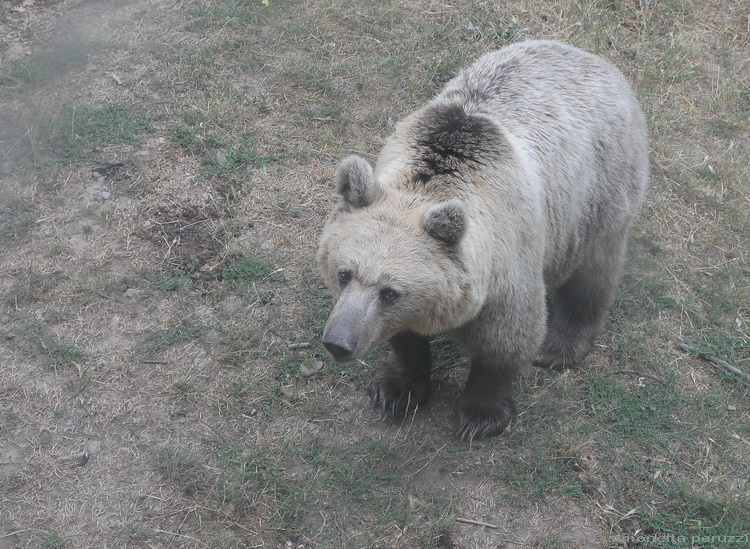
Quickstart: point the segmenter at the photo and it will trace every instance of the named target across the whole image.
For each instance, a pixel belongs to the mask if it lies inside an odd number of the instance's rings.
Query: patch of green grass
[[[266,260],[255,257],[245,252],[238,251],[228,254],[224,260],[221,270],[221,280],[222,280],[234,286],[240,286],[250,282],[257,281],[269,277],[274,271],[274,266]]]
[[[521,29],[519,23],[515,21],[505,19],[495,20],[482,21],[480,26],[481,30],[482,38],[486,41],[499,46],[509,44],[518,38]]]
[[[147,540],[150,536],[149,532],[145,528],[140,525],[136,523],[129,522],[122,527],[121,533],[124,538],[131,541],[138,543]]]
[[[267,61],[266,57],[257,47],[256,40],[235,36],[231,36],[214,40],[202,41],[198,44],[184,43],[177,47],[164,47],[160,54],[170,60],[170,67],[166,77],[167,81],[183,87],[185,82],[190,84],[190,89],[198,90],[204,87],[220,88],[216,91],[226,95],[222,103],[225,109],[232,100],[239,99],[225,78],[217,78],[219,71],[228,66],[234,67],[233,74],[240,79],[249,72],[255,73],[261,70]],[[218,114],[212,107],[206,114],[213,116]],[[227,36],[223,34],[217,36]]]
[[[373,441],[362,447],[326,443],[312,439],[307,446],[295,450],[306,464],[313,467],[315,472],[314,493],[329,504],[329,513],[339,517],[341,532],[329,531],[331,539],[354,528],[366,516],[372,525],[368,530],[358,532],[361,537],[354,543],[366,546],[374,541],[381,532],[395,524],[405,525],[411,532],[412,536],[423,541],[424,546],[431,546],[444,536],[448,526],[455,515],[452,501],[440,493],[440,488],[433,490],[428,486],[414,486],[409,475],[415,469],[411,459],[403,454],[403,448],[396,448],[386,443]]]
[[[747,500],[733,503],[712,501],[694,493],[688,485],[683,483],[659,483],[666,504],[657,512],[643,510],[637,516],[649,530],[677,537],[683,537],[695,544],[707,543],[714,547],[731,547],[728,536],[747,535],[747,526],[750,522],[750,505]],[[667,540],[651,545],[656,549],[667,549],[675,546]],[[706,537],[705,542],[700,538]]]
[[[41,549],[63,549],[67,546],[67,542],[58,534],[54,532],[49,532],[51,533],[46,534],[42,541],[40,545]]]
[[[399,501],[392,498],[392,490],[399,484],[408,468],[399,458],[398,453],[382,443],[374,442],[370,443],[367,448],[336,448],[312,439],[310,446],[301,454],[307,462],[317,467],[320,477],[319,482],[332,486],[345,503],[356,505],[365,505],[380,512],[380,519],[384,521],[402,517],[403,509],[399,509]]]
[[[287,68],[285,72],[278,77],[279,84],[292,87],[304,94],[308,106],[305,112],[307,119],[316,123],[322,122],[326,123],[335,122],[346,124],[350,119],[349,110],[352,101],[340,81],[359,77],[357,67],[344,64],[333,64],[325,65],[321,60],[313,64],[308,63]],[[319,54],[323,59],[329,55],[331,50],[329,46],[322,45]]]
[[[226,377],[222,392],[222,397],[217,402],[217,406],[219,413],[223,415],[232,416],[238,413],[246,417],[251,417],[256,415],[258,411],[254,403],[254,398],[256,394],[256,388],[244,378],[244,371],[238,368],[237,372],[230,372]],[[244,366],[246,362],[242,361],[238,364],[231,364],[234,366]]]
[[[272,382],[263,386],[266,393],[265,405],[262,409],[262,426],[266,427],[273,414],[273,407],[278,406],[285,408],[292,408],[304,406],[309,411],[315,409],[315,403],[308,402],[301,393],[300,389],[304,390],[308,380],[301,370],[302,364],[308,367],[315,361],[319,355],[314,355],[306,350],[301,352],[290,354],[279,360],[272,373]]]
[[[122,293],[131,288],[137,287],[138,283],[132,275],[127,273],[125,274],[120,274],[107,279],[101,282],[101,291],[106,294],[111,294]]]
[[[61,271],[42,272],[36,269],[34,265],[29,265],[26,270],[17,274],[14,281],[9,290],[5,295],[4,301],[10,305],[17,306],[24,303],[34,302],[46,296],[56,288],[64,277]]]
[[[704,180],[709,181],[716,181],[720,179],[720,177],[715,167],[711,163],[705,162],[696,169],[696,173],[698,177]]]
[[[561,537],[557,535],[553,535],[543,539],[538,542],[539,549],[567,549],[570,543]]]
[[[608,321],[618,326],[625,324],[631,326],[635,323],[656,320],[664,309],[677,309],[679,305],[675,297],[671,295],[665,274],[655,261],[653,257],[648,254],[647,249],[657,249],[656,245],[643,238],[639,240],[633,240],[629,243],[628,254],[623,275],[619,283],[616,296],[608,314]]]
[[[264,7],[259,3],[251,3],[239,0],[231,0],[223,2],[208,2],[189,10],[189,14],[193,17],[189,27],[192,31],[207,32],[212,29],[244,27],[257,23],[262,10],[268,11],[268,7]]]
[[[223,441],[210,441],[221,470],[218,481],[213,488],[214,496],[224,504],[230,504],[240,517],[262,505],[271,508],[270,527],[287,534],[294,532],[304,518],[308,510],[306,503],[309,488],[314,479],[306,474],[298,478],[293,478],[286,474],[274,455],[259,448],[243,451],[234,445]]]
[[[123,105],[108,103],[100,107],[91,107],[82,105],[67,109],[61,117],[47,126],[46,143],[52,157],[59,161],[66,161],[88,157],[108,146],[120,144],[139,145],[141,136],[151,131],[153,126],[153,118],[148,114]]]
[[[200,392],[199,388],[190,380],[182,380],[174,383],[168,390],[170,397],[178,401],[186,401],[194,399]]]
[[[63,408],[55,408],[53,411],[53,417],[56,419],[60,419],[65,418],[68,412],[67,409]]]
[[[742,318],[744,305],[750,302],[750,286],[746,269],[742,263],[730,262],[725,265],[705,270],[701,273],[695,272],[688,272],[683,275],[683,281],[690,290],[683,303],[683,309],[690,319],[690,324],[684,331],[681,338],[701,352],[719,357],[736,365],[745,364],[750,356],[747,345],[747,330]]]
[[[70,366],[84,357],[83,351],[74,344],[64,341],[47,330],[45,324],[40,321],[25,321],[18,325],[13,325],[6,329],[5,337],[15,349],[32,359],[40,361],[45,368],[52,369]]]
[[[591,417],[613,436],[624,437],[636,436],[643,440],[663,437],[665,431],[670,431],[674,428],[673,414],[681,404],[680,398],[673,389],[652,381],[641,386],[625,383],[614,375],[592,376],[585,383]]]
[[[36,221],[33,204],[29,201],[30,200],[7,194],[0,201],[0,238],[6,237],[16,239],[27,236]]]
[[[236,121],[210,119],[199,113],[190,112],[184,115],[183,121],[172,126],[169,132],[173,145],[201,158],[200,174],[202,178],[218,182],[217,190],[228,199],[236,199],[251,180],[249,174],[256,169],[265,170],[269,165],[279,162],[280,158],[278,154],[261,151],[262,147],[257,143],[257,136],[247,130],[235,127]],[[229,105],[232,99],[227,99]]]
[[[424,547],[439,547],[439,541],[446,536],[454,516],[452,501],[427,488],[411,489],[406,482],[411,463],[404,460],[399,451],[381,443],[373,443],[364,448],[345,447],[316,440],[297,446],[287,441],[271,450],[259,445],[244,449],[225,440],[207,439],[206,443],[210,446],[216,460],[217,477],[205,494],[209,499],[233,510],[234,516],[245,517],[259,509],[265,509],[266,526],[287,537],[304,536],[320,531],[318,512],[334,519],[325,530],[325,539],[333,544],[351,536],[353,527],[359,540],[373,542],[379,534],[397,524],[419,534]],[[372,523],[373,530],[361,531],[355,527],[365,520]]]
[[[299,326],[312,337],[319,337],[322,333],[327,320],[333,306],[333,301],[329,290],[319,282],[320,276],[317,272],[308,271],[303,278],[305,282],[297,298],[304,307],[303,312],[298,321]]]
[[[204,177],[216,177],[222,179],[227,179],[245,174],[250,170],[278,161],[277,156],[260,154],[253,136],[247,132],[244,132],[237,137],[235,141],[222,147],[218,147],[207,155],[203,161],[202,173]]]
[[[499,481],[506,498],[515,505],[523,507],[544,502],[550,497],[560,498],[581,499],[582,489],[577,473],[581,471],[580,457],[573,452],[564,450],[570,444],[560,437],[557,445],[536,441],[541,438],[541,431],[550,436],[553,429],[544,428],[539,422],[533,426],[534,440],[522,436],[513,443],[519,446],[518,451],[506,454],[500,467],[491,469],[489,474]]]
[[[273,379],[280,383],[289,383],[299,379],[301,376],[299,367],[300,361],[296,355],[289,355],[280,362],[275,368],[273,374]]]
[[[190,315],[178,314],[172,319],[170,327],[153,332],[146,337],[143,343],[143,352],[146,354],[152,354],[171,346],[181,342],[192,340],[200,341],[209,333],[214,330]]]
[[[216,136],[224,136],[224,133],[216,120],[204,112],[196,110],[188,110],[182,114],[182,120],[173,124],[170,128],[169,135],[174,145],[190,152],[204,152],[209,151],[217,147],[223,146],[223,142]]]
[[[91,382],[94,378],[93,374],[89,371],[85,371],[79,378],[75,378],[68,381],[67,386],[71,395],[71,396],[75,397],[83,393],[86,388]]]
[[[176,124],[170,128],[169,135],[175,145],[190,152],[196,152],[201,148],[203,141],[193,129],[186,125],[182,124]]]
[[[183,489],[187,495],[194,496],[198,491],[206,488],[204,479],[205,475],[204,469],[195,453],[171,447],[165,447],[156,451],[152,458],[152,462],[155,469],[162,474],[165,478]]]
[[[185,289],[190,289],[193,284],[192,279],[188,276],[184,274],[175,274],[174,276],[170,276],[163,278],[156,278],[152,281],[157,288],[166,292],[173,292]]]
[[[0,86],[5,86],[22,84],[40,86],[48,83],[69,70],[83,67],[87,61],[88,54],[95,47],[100,48],[101,44],[88,42],[80,39],[72,39],[61,43],[52,48],[41,50],[28,57],[8,61],[0,65]]]
[[[259,346],[263,334],[268,328],[269,320],[266,319],[244,326],[234,331],[222,330],[223,342],[220,358],[220,362],[234,368],[242,368],[252,359],[260,355],[262,351]]]

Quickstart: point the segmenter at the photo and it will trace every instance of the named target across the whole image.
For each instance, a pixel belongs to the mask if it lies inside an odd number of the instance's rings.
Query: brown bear
[[[392,356],[376,370],[368,391],[374,405],[397,416],[425,402],[430,394],[430,337],[447,330],[470,357],[470,373],[457,403],[458,436],[465,440],[501,434],[515,414],[511,385],[520,368],[533,362],[556,370],[580,362],[591,350],[612,299],[621,271],[629,228],[640,207],[649,176],[648,134],[644,116],[624,76],[606,60],[567,45],[546,40],[517,43],[483,56],[447,84],[437,97],[398,124],[379,154],[375,170],[362,158],[350,155],[337,167],[336,184],[341,199],[324,226],[318,253],[318,265],[336,301],[323,333],[323,344],[336,361],[354,361],[379,342],[389,341]]]

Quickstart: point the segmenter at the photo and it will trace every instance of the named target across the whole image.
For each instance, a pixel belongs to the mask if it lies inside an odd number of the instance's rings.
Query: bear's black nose
[[[324,341],[323,343],[325,347],[335,360],[340,361],[345,361],[351,357],[352,351],[351,349],[348,349],[336,343],[329,341]]]

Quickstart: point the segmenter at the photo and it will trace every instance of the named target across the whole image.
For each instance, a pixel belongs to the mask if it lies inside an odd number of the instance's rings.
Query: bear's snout
[[[348,362],[358,358],[369,349],[372,344],[376,340],[378,319],[373,316],[378,309],[375,305],[375,297],[369,289],[360,287],[356,282],[350,282],[337,301],[323,331],[322,342],[332,358],[338,362]]]
[[[324,340],[323,344],[327,350],[335,360],[339,362],[343,362],[351,359],[353,349],[348,348],[338,343],[332,341],[328,341]]]

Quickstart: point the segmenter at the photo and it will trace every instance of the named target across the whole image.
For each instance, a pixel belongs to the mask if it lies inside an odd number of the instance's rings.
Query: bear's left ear
[[[428,234],[439,240],[451,245],[457,244],[463,236],[468,222],[468,213],[465,206],[461,200],[457,199],[450,200],[433,206],[426,212],[423,222],[424,227]]]
[[[347,205],[354,208],[362,208],[371,204],[381,195],[381,190],[375,180],[372,168],[368,162],[359,156],[351,155],[340,162],[336,170],[336,179],[337,189],[342,198]]]

